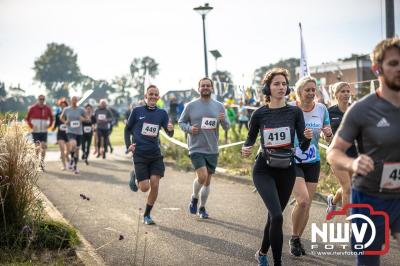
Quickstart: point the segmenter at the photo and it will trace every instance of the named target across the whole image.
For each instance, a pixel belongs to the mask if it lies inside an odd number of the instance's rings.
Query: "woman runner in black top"
[[[82,121],[83,132],[82,139],[82,160],[84,160],[87,166],[88,164],[89,166],[88,159],[90,152],[90,148],[93,136],[94,126],[96,123],[96,119],[93,113],[93,107],[89,103],[85,105],[86,114],[89,119],[90,120]]]
[[[249,123],[249,130],[247,139],[242,148],[242,155],[247,158],[251,153],[251,149],[255,142],[259,133],[260,135],[262,151],[257,155],[255,164],[253,170],[253,179],[255,186],[266,206],[268,210],[268,217],[264,232],[261,248],[255,255],[256,259],[261,266],[268,265],[266,253],[271,245],[275,265],[281,265],[283,234],[282,230],[283,220],[282,213],[290,197],[295,180],[294,158],[291,158],[291,164],[286,168],[278,168],[269,166],[265,158],[268,151],[277,152],[284,149],[293,150],[295,131],[299,138],[301,150],[307,150],[312,136],[312,130],[305,128],[304,118],[301,109],[295,106],[290,106],[286,104],[285,96],[288,95],[289,90],[288,86],[289,72],[285,69],[275,68],[267,72],[262,82],[264,86],[263,92],[267,97],[267,104],[259,108],[253,113]]]
[[[68,142],[66,131],[67,128],[65,124],[60,120],[60,116],[64,108],[68,106],[68,103],[65,98],[62,98],[58,100],[57,105],[61,108],[60,112],[56,114],[55,118],[55,122],[53,127],[53,131],[57,129],[57,142],[59,146],[62,164],[61,170],[63,171],[66,170],[67,166],[68,158],[68,154],[69,154],[67,142]]]
[[[350,85],[346,82],[338,82],[333,85],[332,90],[334,96],[337,101],[336,105],[330,107],[328,110],[332,131],[335,135],[339,127],[343,118],[343,117],[349,106],[349,102],[351,93]],[[327,200],[328,205],[327,212],[328,213],[336,209],[336,205],[340,200],[343,206],[350,203],[351,179],[352,173],[348,171],[344,171],[331,166],[332,171],[338,179],[341,186],[334,195],[328,195]],[[346,152],[347,155],[351,157],[356,158],[358,153],[354,143]]]

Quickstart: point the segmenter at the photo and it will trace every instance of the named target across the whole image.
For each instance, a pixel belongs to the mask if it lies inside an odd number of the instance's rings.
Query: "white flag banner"
[[[375,88],[375,84],[373,80],[370,82],[370,94],[374,94],[376,89]]]
[[[305,76],[309,76],[309,70],[307,60],[306,52],[304,42],[303,40],[302,29],[301,23],[299,23],[300,30],[301,48],[301,53],[300,66],[300,70],[299,77],[301,78]]]
[[[331,99],[329,94],[325,88],[325,86],[321,85],[321,91],[323,98],[325,104],[328,105],[330,104],[331,100]]]

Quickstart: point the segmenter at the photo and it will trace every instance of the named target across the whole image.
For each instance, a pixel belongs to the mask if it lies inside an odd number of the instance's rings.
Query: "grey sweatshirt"
[[[218,154],[218,133],[219,123],[226,131],[230,126],[225,109],[222,103],[212,99],[206,100],[199,98],[188,103],[185,107],[178,122],[180,127],[184,132],[189,133],[188,140],[189,154],[197,153],[212,154]],[[199,128],[199,133],[195,135],[191,134],[192,126],[196,124]],[[225,117],[224,121],[219,121],[217,118],[221,112],[225,113]]]

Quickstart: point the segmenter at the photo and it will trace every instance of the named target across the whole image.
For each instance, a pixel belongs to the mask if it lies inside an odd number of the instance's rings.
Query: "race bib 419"
[[[286,146],[291,144],[291,139],[290,128],[288,127],[281,127],[277,128],[264,128],[263,133],[264,140],[264,144],[266,148],[273,148]]]

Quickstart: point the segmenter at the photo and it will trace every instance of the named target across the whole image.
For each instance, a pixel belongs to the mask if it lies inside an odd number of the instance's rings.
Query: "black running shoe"
[[[300,246],[301,252],[303,256],[306,255],[306,252],[303,245],[300,240],[299,238],[300,244]]]
[[[302,254],[300,238],[289,239],[290,251],[290,253],[295,256],[298,257],[300,257]]]

